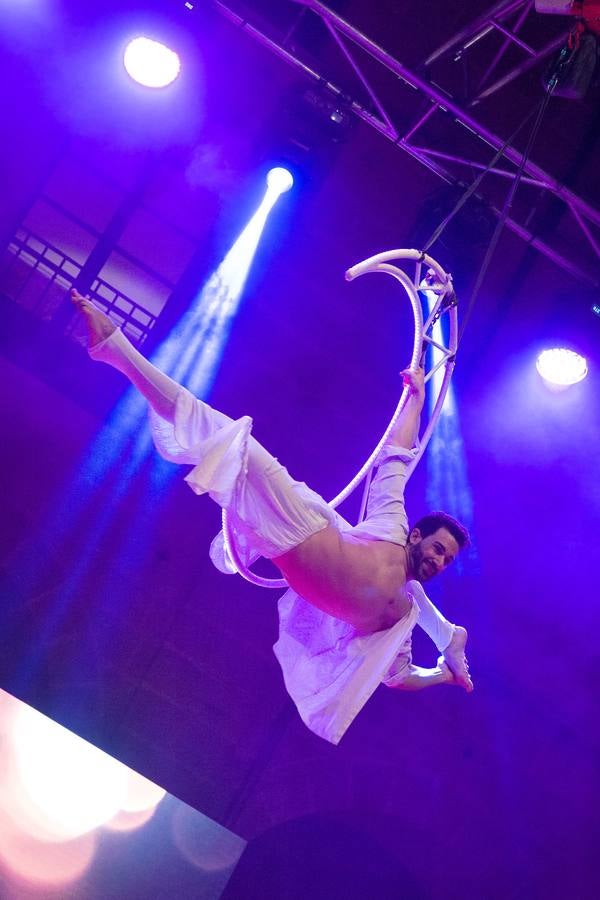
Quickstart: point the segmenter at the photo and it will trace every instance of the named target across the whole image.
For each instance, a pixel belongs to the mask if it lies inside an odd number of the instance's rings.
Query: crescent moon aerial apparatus
[[[380,253],[361,262],[347,270],[345,277],[349,282],[366,273],[379,272],[391,275],[402,285],[411,303],[414,322],[414,339],[409,368],[415,369],[426,363],[426,349],[431,346],[437,350],[436,359],[425,373],[425,383],[439,370],[443,368],[443,377],[438,380],[436,401],[431,404],[432,411],[416,455],[409,468],[407,478],[411,475],[424,452],[440,415],[453,371],[458,342],[457,303],[451,276],[431,257],[421,251],[410,249],[398,249]],[[404,387],[399,402],[387,427],[372,453],[351,481],[328,505],[335,508],[351,495],[361,482],[365,481],[359,521],[364,517],[372,470],[379,454],[393,428],[408,398],[408,388]],[[268,588],[288,588],[285,579],[269,579],[254,574],[242,562],[237,551],[227,512],[222,510],[223,530],[226,549],[232,563],[239,574],[251,583]],[[433,328],[443,316],[448,316],[447,341],[440,342],[441,329],[434,340]],[[429,293],[436,298],[425,320],[419,291]],[[394,263],[400,261],[415,262],[415,273],[413,279]],[[422,277],[422,266],[426,266],[426,275]]]

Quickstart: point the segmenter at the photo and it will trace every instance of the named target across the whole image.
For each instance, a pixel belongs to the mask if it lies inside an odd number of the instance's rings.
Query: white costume
[[[150,364],[118,330],[90,350],[91,356],[119,368],[151,403],[151,426],[157,449],[166,459],[194,466],[185,479],[196,494],[206,493],[228,511],[238,551],[246,563],[257,557],[276,558],[330,524],[364,541],[381,540],[406,545],[408,527],[403,500],[406,467],[414,452],[389,445],[382,451],[370,491],[365,521],[353,527],[305,484],[293,480],[285,468],[251,436],[252,421],[248,416],[234,421],[196,398]],[[441,652],[449,645],[454,629],[427,598],[418,582],[409,581],[406,587],[412,603],[410,611],[390,629],[360,636],[354,627],[323,612],[289,589],[279,600],[280,635],[274,650],[282,668],[286,687],[307,727],[323,738],[336,744],[379,683],[397,686],[410,671],[412,631],[418,620]],[[221,532],[211,546],[211,559],[221,571],[231,573]]]

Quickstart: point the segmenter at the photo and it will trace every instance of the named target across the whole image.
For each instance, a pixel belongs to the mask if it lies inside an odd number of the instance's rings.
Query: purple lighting
[[[582,380],[587,375],[587,363],[585,358],[573,351],[561,348],[554,348],[546,350],[539,354],[536,363],[537,371],[547,384],[554,389],[563,389]]]
[[[177,78],[180,70],[180,61],[178,55],[163,44],[159,42],[146,37],[137,37],[128,44],[124,53],[124,66],[129,75],[136,81],[145,86],[153,88],[159,88],[167,86]]]

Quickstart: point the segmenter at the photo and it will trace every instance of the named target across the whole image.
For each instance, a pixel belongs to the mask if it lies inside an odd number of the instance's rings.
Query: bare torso
[[[405,547],[385,541],[361,540],[358,536],[338,531],[334,526],[328,526],[285,554],[273,560],[281,571],[291,588],[319,609],[353,625],[362,633],[370,633],[391,627],[409,611],[411,603],[406,593],[407,571],[408,562]]]

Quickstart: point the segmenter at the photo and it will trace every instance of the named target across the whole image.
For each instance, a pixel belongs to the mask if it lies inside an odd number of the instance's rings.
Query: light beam
[[[442,509],[457,517],[469,530],[472,526],[473,514],[473,502],[466,469],[466,458],[452,383],[450,383],[438,421],[431,438],[427,452],[428,470],[427,493],[427,503],[430,509]],[[431,416],[443,379],[443,365],[431,377],[431,389],[429,393],[430,414]],[[435,343],[445,346],[441,317],[432,327],[432,337]],[[424,290],[429,315],[438,298],[434,291]],[[432,363],[434,367],[442,359],[442,353],[435,345],[431,345]],[[471,557],[475,551],[470,550]]]
[[[248,273],[269,214],[281,194],[291,188],[293,181],[291,174],[283,168],[272,168],[267,175],[267,189],[257,210],[219,266],[211,276],[190,308],[158,350],[153,360],[158,367],[168,372],[176,381],[183,382],[196,396],[205,396],[212,384],[235,315],[237,311]]]

